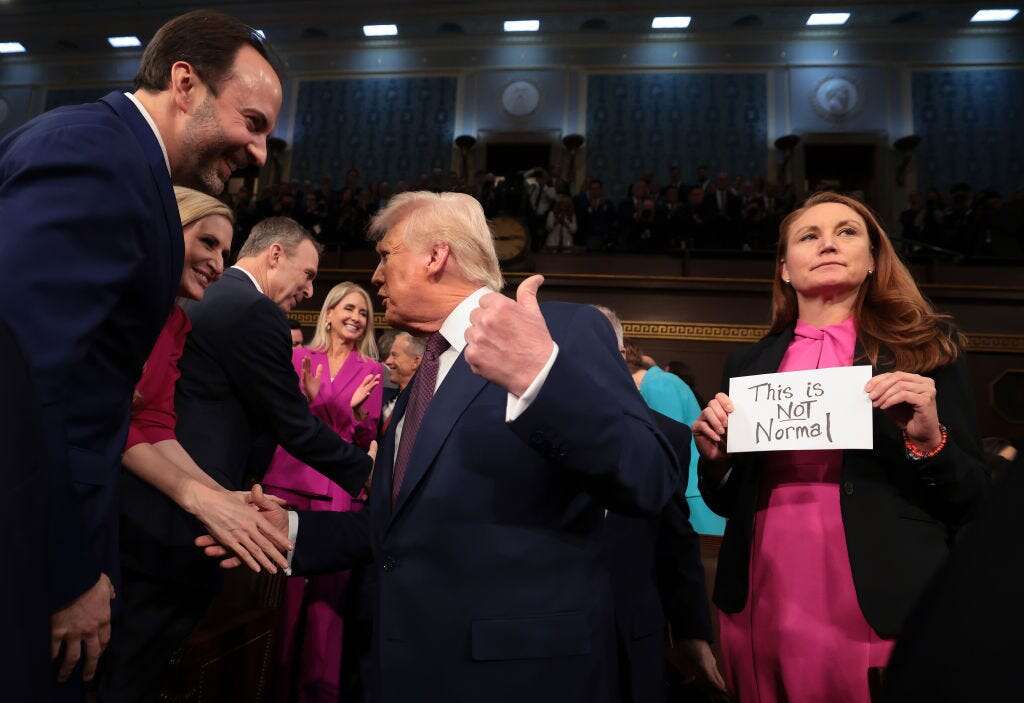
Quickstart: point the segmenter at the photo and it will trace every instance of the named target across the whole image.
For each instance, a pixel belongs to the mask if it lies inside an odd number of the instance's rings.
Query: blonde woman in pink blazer
[[[311,410],[344,439],[366,449],[375,440],[382,407],[381,365],[377,360],[378,353],[374,336],[372,300],[364,289],[352,282],[337,284],[326,296],[311,345],[292,351],[297,380],[310,402]],[[288,578],[284,606],[278,632],[276,682],[278,700],[319,701],[338,701],[344,628],[342,603],[349,577],[349,571],[307,578]],[[284,499],[296,509],[343,512],[360,509],[362,504],[336,484],[278,447],[263,482],[267,491]]]

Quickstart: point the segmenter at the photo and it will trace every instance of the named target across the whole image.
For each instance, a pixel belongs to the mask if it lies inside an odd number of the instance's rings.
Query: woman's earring
[[[327,322],[326,325],[326,330],[329,331],[331,330],[331,322]]]
[[[872,275],[874,272],[874,270],[872,269],[868,269],[867,273],[868,275]]]
[[[783,280],[785,284],[790,284],[790,279],[786,278],[783,279]]]

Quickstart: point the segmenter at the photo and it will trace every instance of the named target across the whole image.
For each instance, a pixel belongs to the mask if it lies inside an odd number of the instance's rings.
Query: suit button
[[[843,483],[843,492],[847,495],[854,495],[854,486],[852,482],[848,481]]]
[[[385,555],[383,561],[383,570],[386,572],[390,572],[394,570],[398,562],[390,555]]]

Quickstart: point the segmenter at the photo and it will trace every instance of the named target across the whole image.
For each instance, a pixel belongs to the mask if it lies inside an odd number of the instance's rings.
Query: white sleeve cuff
[[[559,351],[558,345],[553,342],[553,349],[546,363],[522,395],[518,397],[509,392],[507,396],[506,415],[506,423],[510,423],[516,420],[533,402],[547,378],[555,361]]]
[[[298,514],[294,511],[288,511],[288,542],[295,546],[295,541],[297,537],[298,527]],[[290,576],[292,575],[291,566],[294,553],[294,548],[293,550],[289,550],[286,556],[288,564],[288,568],[286,569],[285,573]]]

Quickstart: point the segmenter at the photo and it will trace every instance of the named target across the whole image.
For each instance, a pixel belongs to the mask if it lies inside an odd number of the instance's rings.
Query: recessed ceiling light
[[[827,26],[842,25],[846,23],[850,17],[850,12],[839,12],[835,13],[813,13],[807,18],[806,26]]]
[[[26,52],[26,48],[19,42],[0,42],[0,53],[6,54],[9,53],[22,53]]]
[[[973,22],[1005,22],[1014,19],[1019,13],[1019,9],[986,9],[977,11],[970,21]]]
[[[122,48],[137,47],[141,46],[141,42],[137,36],[112,36],[107,38],[108,43],[115,48]]]
[[[690,25],[691,17],[687,16],[673,16],[671,17],[654,17],[651,24],[651,29],[679,29],[686,28]]]
[[[539,31],[540,24],[540,20],[518,20],[514,21],[504,21],[504,32],[534,32]]]
[[[394,24],[383,24],[379,25],[363,25],[363,34],[368,37],[389,36],[394,36],[398,34],[398,27]]]

